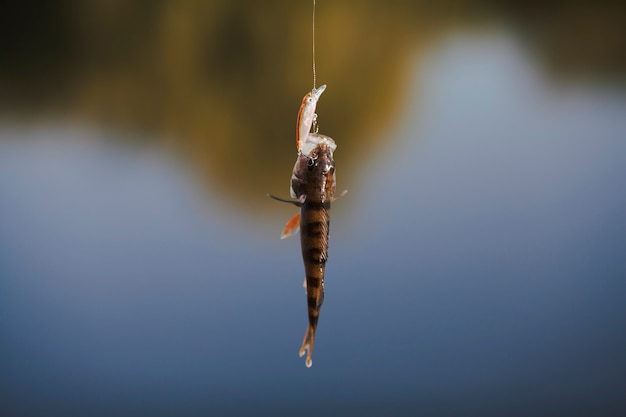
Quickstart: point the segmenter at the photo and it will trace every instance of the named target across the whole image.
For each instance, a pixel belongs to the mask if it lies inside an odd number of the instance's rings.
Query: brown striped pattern
[[[291,186],[298,199],[302,198],[303,203],[301,207],[300,226],[302,254],[305,268],[306,290],[309,324],[300,351],[300,356],[307,352],[306,367],[311,366],[311,358],[319,315],[324,296],[324,279],[325,267],[328,257],[328,248],[330,217],[330,207],[335,188],[335,171],[331,148],[324,143],[320,143],[309,156],[300,155],[294,169]]]

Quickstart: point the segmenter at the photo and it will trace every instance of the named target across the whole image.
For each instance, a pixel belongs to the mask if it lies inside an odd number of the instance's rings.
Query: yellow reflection
[[[295,117],[302,97],[312,86],[311,57],[311,3],[307,1],[173,1],[136,2],[101,0],[86,2],[63,2],[35,18],[19,2],[11,8],[16,22],[26,26],[3,53],[8,64],[0,68],[0,104],[5,113],[20,111],[34,117],[48,115],[76,118],[98,124],[148,133],[147,137],[168,138],[168,145],[185,159],[197,175],[230,199],[246,201],[251,197],[287,190],[294,157]],[[329,85],[318,106],[320,132],[333,137],[338,144],[337,157],[345,163],[338,167],[339,188],[361,156],[373,153],[386,140],[385,133],[397,118],[404,103],[408,77],[422,51],[448,29],[476,22],[505,21],[520,27],[529,42],[550,67],[559,72],[582,69],[619,71],[624,68],[622,51],[625,27],[619,13],[608,6],[534,8],[529,6],[490,6],[488,1],[478,10],[473,2],[459,1],[436,7],[409,0],[381,1],[319,1],[317,5],[316,32],[318,83]]]

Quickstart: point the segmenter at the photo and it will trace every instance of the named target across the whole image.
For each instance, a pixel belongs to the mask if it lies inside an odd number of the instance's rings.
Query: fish
[[[312,367],[312,355],[319,316],[324,297],[324,284],[325,268],[328,257],[328,248],[331,202],[335,200],[336,179],[333,155],[336,145],[333,139],[328,136],[310,131],[317,121],[315,111],[318,100],[327,86],[323,85],[307,93],[304,97],[297,117],[296,140],[298,155],[293,170],[290,185],[290,195],[294,200],[285,199],[268,194],[273,199],[295,205],[301,210],[288,221],[281,234],[281,240],[300,232],[302,255],[305,271],[304,286],[306,290],[308,318],[308,324],[299,353],[300,357],[306,356],[305,364],[307,368]]]
[[[298,113],[296,125],[296,147],[299,153],[302,149],[303,140],[305,142],[316,120],[317,116],[315,112],[317,104],[322,94],[326,88],[325,84],[317,88],[314,88],[304,96]]]

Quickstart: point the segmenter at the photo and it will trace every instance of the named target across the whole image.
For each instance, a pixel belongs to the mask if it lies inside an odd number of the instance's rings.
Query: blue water
[[[201,185],[172,155],[147,145],[136,147],[121,145],[106,133],[64,128],[2,129],[0,140],[0,407],[4,415],[54,416],[209,415],[619,415],[625,412],[626,352],[626,93],[587,84],[552,85],[513,40],[503,37],[453,38],[417,64],[405,111],[380,148],[369,150],[346,181],[337,165],[339,188],[351,191],[334,205],[325,296],[311,370],[297,354],[307,323],[298,238],[280,242],[277,236],[294,209],[264,198],[265,190],[249,198],[260,214],[256,217]],[[342,151],[341,138],[337,138],[337,161]]]

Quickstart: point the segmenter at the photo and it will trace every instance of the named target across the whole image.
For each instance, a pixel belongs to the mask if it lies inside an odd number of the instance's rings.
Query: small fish
[[[297,116],[296,139],[296,144],[298,152],[300,153],[303,144],[311,130],[312,127],[316,120],[317,116],[315,112],[318,100],[326,88],[325,84],[317,88],[315,88],[306,94],[303,99]]]
[[[299,352],[300,358],[307,352],[306,367],[312,366],[312,356],[318,319],[324,296],[324,281],[325,265],[328,258],[328,246],[331,203],[334,199],[335,187],[335,163],[332,155],[337,146],[331,137],[309,132],[316,119],[315,110],[317,102],[327,86],[323,85],[319,89],[314,89],[304,97],[298,115],[296,137],[298,155],[291,178],[290,193],[295,200],[288,200],[269,195],[273,199],[293,204],[300,208],[300,212],[290,219],[283,230],[281,238],[286,238],[296,233],[300,228],[302,253],[305,269],[305,285],[307,299],[309,323]]]

